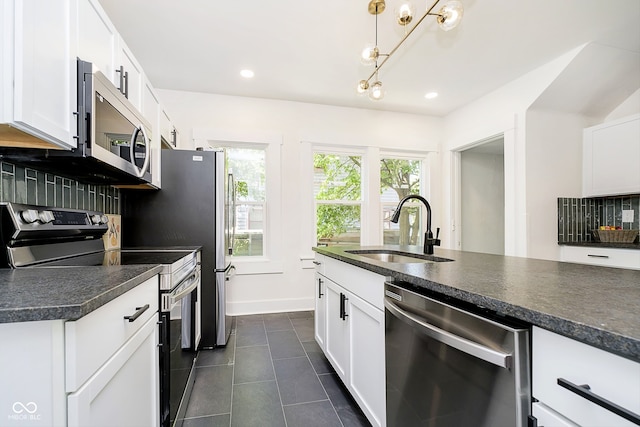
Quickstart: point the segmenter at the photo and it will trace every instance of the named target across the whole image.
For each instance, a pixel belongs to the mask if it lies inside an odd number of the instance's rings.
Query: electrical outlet
[[[634,221],[634,210],[622,210],[622,222],[625,222],[630,223]]]

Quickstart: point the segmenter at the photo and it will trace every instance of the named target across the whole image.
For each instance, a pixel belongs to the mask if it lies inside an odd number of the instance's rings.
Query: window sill
[[[245,257],[241,258],[232,258],[231,262],[236,268],[235,275],[247,275],[270,274],[282,274],[284,269],[282,261],[277,261],[264,257],[255,257],[255,259]]]

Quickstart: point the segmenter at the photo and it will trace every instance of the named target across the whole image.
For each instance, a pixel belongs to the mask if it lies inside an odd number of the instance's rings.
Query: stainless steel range
[[[159,314],[160,336],[159,342],[160,378],[160,422],[163,427],[181,425],[194,379],[194,367],[201,334],[200,310],[201,270],[200,249],[196,247],[136,248],[105,251],[102,236],[108,230],[107,217],[100,212],[61,208],[53,208],[13,203],[0,203],[0,240],[2,253],[0,267],[19,268],[94,266],[135,265],[162,265],[159,290]]]

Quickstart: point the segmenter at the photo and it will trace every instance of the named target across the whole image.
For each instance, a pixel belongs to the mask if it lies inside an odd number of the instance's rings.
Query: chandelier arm
[[[382,62],[378,66],[377,63],[375,69],[366,80],[367,84],[378,72],[387,61],[405,41],[427,16],[431,15],[440,16],[439,14],[431,14],[432,10],[436,7],[440,0],[436,0],[426,12],[415,24],[404,36],[390,52],[380,56],[386,56]],[[376,23],[376,47],[377,45],[377,21]],[[377,14],[376,17],[377,20]]]

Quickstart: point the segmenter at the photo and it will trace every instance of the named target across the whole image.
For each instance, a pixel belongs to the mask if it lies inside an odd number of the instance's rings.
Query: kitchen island
[[[421,254],[421,248],[385,245],[374,247],[318,247],[313,249],[318,253],[384,276],[389,276],[407,286],[413,286],[497,312],[636,361],[640,360],[640,271],[533,259],[448,250],[436,248],[435,256],[453,259],[449,262],[399,264],[378,261],[346,252],[350,250],[397,250]]]
[[[603,425],[624,427],[640,424],[640,309],[640,270],[635,270],[437,249],[432,256],[422,254],[422,248],[385,245],[373,247],[315,247],[316,288],[315,339],[327,358],[371,423],[376,426],[414,425],[416,421],[405,421],[412,414],[423,422],[440,417],[467,414],[469,406],[456,406],[458,392],[466,393],[477,388],[476,382],[468,380],[446,355],[475,354],[477,347],[473,342],[467,351],[463,344],[477,337],[473,334],[459,341],[444,337],[453,332],[454,326],[445,332],[429,326],[429,315],[412,313],[408,301],[385,282],[479,316],[512,326],[527,334],[519,352],[491,347],[482,335],[477,342],[491,351],[498,349],[519,362],[507,369],[516,376],[516,405],[482,395],[504,410],[495,413],[506,418],[496,424],[491,416],[476,412],[480,425],[501,425],[515,414],[513,425],[526,426],[532,419],[543,425],[599,427]],[[419,390],[416,384],[425,385],[419,392],[438,397],[426,411],[421,399],[412,401],[408,398]],[[400,323],[421,325],[401,331],[393,316],[403,319]],[[437,373],[425,373],[417,367],[437,366]],[[406,352],[409,356],[401,362],[389,356]],[[421,378],[417,383],[405,383],[413,374]],[[401,301],[400,318],[394,314],[398,306],[393,301]],[[434,339],[446,347],[432,346]],[[448,387],[457,380],[458,389]],[[398,366],[406,366],[407,371],[398,371]],[[404,337],[400,343],[394,337]]]

